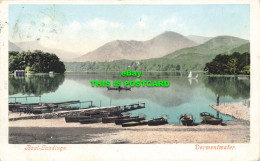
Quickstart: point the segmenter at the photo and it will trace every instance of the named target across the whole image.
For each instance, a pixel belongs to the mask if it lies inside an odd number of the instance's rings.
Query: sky
[[[11,42],[38,41],[42,45],[46,47],[81,53],[87,53],[110,41],[119,40],[136,40],[143,41],[148,40],[166,31],[172,31],[177,32],[185,36],[192,35],[211,37],[226,35],[234,36],[250,40],[250,6],[245,4],[229,4],[219,5],[215,4],[207,5],[134,5],[127,4],[121,5],[58,5],[49,5],[9,4],[9,39]]]

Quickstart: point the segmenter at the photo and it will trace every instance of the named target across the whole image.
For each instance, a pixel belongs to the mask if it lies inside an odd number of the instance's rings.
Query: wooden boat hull
[[[150,120],[141,120],[139,123],[139,125],[148,125],[148,121]]]
[[[102,119],[102,123],[115,123],[115,120],[119,119],[121,117],[103,117]]]
[[[218,125],[222,123],[222,119],[218,118],[213,118],[215,119],[208,119],[204,120],[204,123],[214,125]]]
[[[124,114],[120,116],[114,116],[102,117],[102,123],[115,123],[115,120],[119,119],[123,119],[130,118],[131,114]]]
[[[87,119],[79,120],[80,124],[87,124],[96,123],[100,123],[102,120],[102,118],[91,118]]]
[[[92,117],[86,116],[65,116],[65,119],[66,123],[73,122],[79,122],[81,120],[88,119]]]
[[[136,117],[132,117],[120,119],[116,119],[115,122],[116,125],[120,125],[127,122],[140,122],[141,120],[145,120],[145,116],[140,116]]]
[[[106,88],[109,90],[131,90],[131,88],[125,88],[111,87]]]
[[[156,126],[161,125],[168,124],[167,118],[161,117],[163,118],[159,118],[151,120],[148,121],[148,126]]]
[[[181,125],[188,126],[192,126],[193,124],[193,116],[189,114],[182,114],[180,117],[180,121]]]
[[[126,127],[137,126],[139,125],[139,122],[125,122],[127,123],[122,123],[122,127]]]
[[[180,120],[182,125],[187,126],[192,126],[193,124],[193,120],[189,120],[183,119],[184,120]]]
[[[217,118],[212,115],[208,113],[202,113],[201,112],[200,117],[203,123],[214,125],[218,125],[222,123],[223,120],[221,118]]]

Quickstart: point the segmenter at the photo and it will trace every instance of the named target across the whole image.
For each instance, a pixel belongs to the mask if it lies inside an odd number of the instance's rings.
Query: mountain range
[[[182,70],[180,71],[191,70],[204,70],[205,64],[210,62],[214,59],[216,55],[221,54],[231,54],[234,52],[241,52],[239,53],[250,52],[250,42],[247,40],[235,37],[229,36],[218,36],[209,40],[202,44],[196,45],[198,46],[189,47],[174,51],[159,58],[153,58],[142,60],[129,60],[125,59],[121,60],[117,60],[110,62],[101,62],[97,63],[93,62],[80,62],[66,63],[65,65],[67,71],[119,71],[123,70],[130,69],[141,71],[175,71]]]
[[[145,61],[148,63],[154,63],[163,62],[164,64],[179,65],[183,67],[183,68],[194,69],[202,69],[205,65],[207,63],[211,61],[216,55],[221,54],[230,54],[234,52],[238,52],[242,53],[246,52],[250,52],[250,45],[248,40],[241,39],[236,37],[228,36],[218,36],[216,37],[211,39],[203,44],[201,44],[197,46],[182,49],[171,53],[163,57],[156,59],[152,59]]]
[[[188,36],[187,37],[187,38],[199,44],[202,44],[213,38],[214,37],[206,37],[194,35],[190,35]]]
[[[184,48],[191,47],[198,45],[199,44],[195,42],[182,35],[174,32],[167,31],[149,40],[145,41],[138,41],[130,40],[132,41],[118,40],[107,43],[99,48],[80,57],[75,62],[83,62],[90,61],[101,62],[119,60],[123,59],[132,60],[143,60],[153,58],[158,58],[170,53]]]
[[[188,36],[184,36],[175,32],[167,31],[147,41],[140,41],[130,40],[132,41],[120,40],[112,41],[105,44],[95,50],[81,56],[77,56],[77,54],[56,49],[44,48],[38,41],[14,43],[9,42],[9,51],[13,50],[14,51],[41,50],[45,52],[54,53],[62,60],[68,62],[75,62],[75,63],[65,63],[66,67],[69,71],[80,70],[115,70],[126,67],[128,68],[133,66],[137,69],[145,71],[150,70],[157,70],[168,69],[170,65],[172,69],[178,65],[183,69],[196,69],[200,70],[204,68],[205,64],[211,61],[218,54],[230,54],[234,52],[238,52],[242,53],[246,52],[250,52],[250,41],[236,37],[230,36],[205,37],[192,35]],[[99,62],[102,64],[94,64],[90,62]],[[76,62],[82,62],[81,64],[76,64]]]
[[[63,61],[70,61],[74,59],[79,56],[79,54],[71,52],[69,52],[62,50],[57,49],[49,48],[43,46],[37,41],[30,41],[14,43],[9,41],[9,51],[17,51],[21,52],[22,51],[26,51],[31,50],[29,51],[39,50],[50,53],[54,53],[55,54]]]

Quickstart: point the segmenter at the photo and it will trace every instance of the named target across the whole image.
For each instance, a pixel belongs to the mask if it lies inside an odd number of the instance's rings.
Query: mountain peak
[[[81,62],[88,61],[95,61],[99,62],[119,60],[121,59],[136,60],[141,60],[161,57],[167,54],[183,48],[195,46],[198,44],[178,33],[170,31],[165,31],[165,32],[155,37],[150,40],[145,41],[141,41],[129,40],[131,41],[123,40],[117,40],[109,42],[95,50],[84,55],[78,58],[77,61]]]

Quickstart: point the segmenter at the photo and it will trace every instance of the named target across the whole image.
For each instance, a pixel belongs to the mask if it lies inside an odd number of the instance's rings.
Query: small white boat
[[[192,73],[191,70],[187,78],[190,79],[198,79],[198,75],[197,73],[196,77],[192,77]]]

